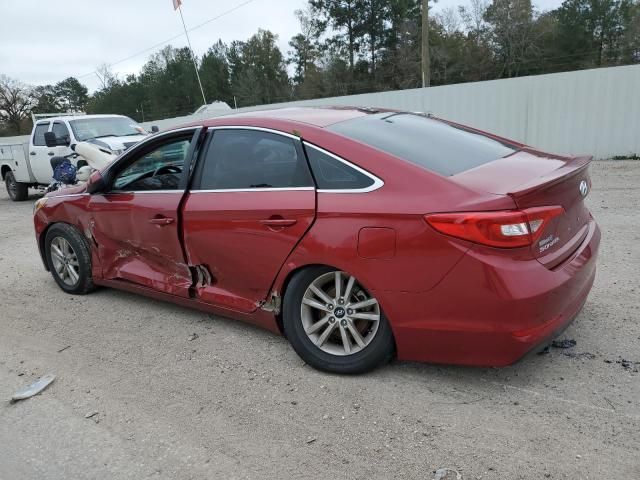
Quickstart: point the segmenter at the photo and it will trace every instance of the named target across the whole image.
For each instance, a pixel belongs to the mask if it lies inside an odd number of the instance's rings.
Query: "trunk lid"
[[[591,188],[591,182],[588,169],[592,156],[570,157],[554,156],[528,149],[519,151],[512,155],[461,173],[450,178],[467,187],[482,191],[510,196],[518,209],[524,209],[547,206],[561,206],[564,211],[544,226],[544,230],[531,248],[531,253],[537,260],[548,268],[552,269],[571,257],[587,235],[590,215],[584,201]]]

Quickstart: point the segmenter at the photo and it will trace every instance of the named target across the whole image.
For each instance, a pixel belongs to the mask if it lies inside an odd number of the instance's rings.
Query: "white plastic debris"
[[[453,476],[447,474],[451,473],[455,475],[455,480],[462,480],[462,476],[457,470],[450,468],[439,468],[435,473],[434,480],[454,480]]]
[[[53,382],[56,377],[52,374],[47,374],[42,377],[38,380],[30,385],[22,389],[17,392],[12,396],[11,401],[14,402],[26,399],[31,397],[41,392]]]

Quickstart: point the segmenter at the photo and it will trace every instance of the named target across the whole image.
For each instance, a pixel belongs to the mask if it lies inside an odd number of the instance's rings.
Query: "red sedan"
[[[594,282],[600,231],[584,202],[591,186],[588,169],[591,157],[566,157],[540,152],[522,144],[422,114],[359,108],[296,108],[231,115],[154,135],[127,151],[105,170],[94,174],[88,184],[54,192],[35,203],[35,230],[44,264],[64,292],[83,295],[98,285],[123,289],[250,322],[285,335],[301,358],[318,369],[345,373],[364,372],[396,356],[403,360],[494,366],[508,365],[560,333],[580,311]]]

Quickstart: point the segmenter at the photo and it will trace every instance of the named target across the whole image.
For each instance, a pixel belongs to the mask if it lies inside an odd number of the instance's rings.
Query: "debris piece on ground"
[[[565,339],[561,340],[555,340],[549,345],[545,346],[542,350],[537,353],[539,355],[544,355],[549,353],[551,348],[564,349],[568,349],[573,347],[577,344],[576,340],[572,339]],[[564,353],[568,356],[572,356],[572,355]],[[592,355],[591,353],[587,355]]]
[[[94,411],[87,413],[85,416],[86,419],[88,419],[93,417],[99,413],[98,411]]]
[[[596,358],[596,355],[592,353],[588,352],[582,352],[578,353],[574,352],[562,352],[563,355],[572,358],[581,358],[588,359],[592,360]]]
[[[462,480],[462,476],[457,470],[450,468],[441,468],[435,471],[434,480]],[[456,476],[448,475],[450,473]]]
[[[58,350],[57,353],[60,353],[70,348],[71,346],[72,345],[68,345]]]
[[[198,334],[194,333],[188,337],[188,341],[192,341],[197,339],[199,338]]]
[[[565,339],[561,340],[554,340],[551,345],[553,348],[566,349],[574,347],[577,343],[574,339]]]
[[[616,361],[616,363],[621,365],[624,369],[628,371],[639,372],[640,362],[636,362],[627,360],[621,357],[620,358],[620,359]]]
[[[309,437],[306,442],[308,444],[314,443],[317,439],[318,438],[313,437]]]
[[[53,382],[56,377],[52,374],[47,374],[42,377],[38,380],[30,385],[22,389],[15,393],[12,397],[11,402],[15,402],[21,400],[29,398],[39,393],[45,389],[49,385]]]

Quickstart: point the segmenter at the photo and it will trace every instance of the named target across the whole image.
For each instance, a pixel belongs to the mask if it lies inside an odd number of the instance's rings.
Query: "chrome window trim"
[[[290,133],[279,130],[264,127],[260,127],[240,125],[226,125],[222,126],[205,127],[209,130],[226,130],[233,129],[238,130],[238,129],[242,130],[263,131],[261,132],[271,133],[289,138],[300,142],[300,137]]]
[[[262,192],[285,191],[312,191],[317,190],[312,185],[307,187],[283,187],[261,188],[253,188],[231,189],[217,189],[195,190],[191,190],[188,192],[192,194],[203,193],[218,193],[241,192]]]
[[[320,147],[303,140],[303,144],[307,147],[312,148],[337,160],[340,162],[372,179],[374,183],[370,187],[355,189],[357,188],[349,189],[317,189],[317,193],[366,193],[374,191],[384,186],[384,181],[375,175],[352,163]]]
[[[266,192],[289,191],[314,191],[316,190],[315,186],[307,186],[303,187],[281,187],[259,188],[240,188],[218,189],[190,189],[189,194],[206,193],[226,193],[249,192]],[[269,128],[241,125],[224,125],[220,126],[206,127],[207,131],[224,130],[243,130],[256,131],[270,133],[291,139],[294,141],[301,142],[300,137],[286,132]]]

